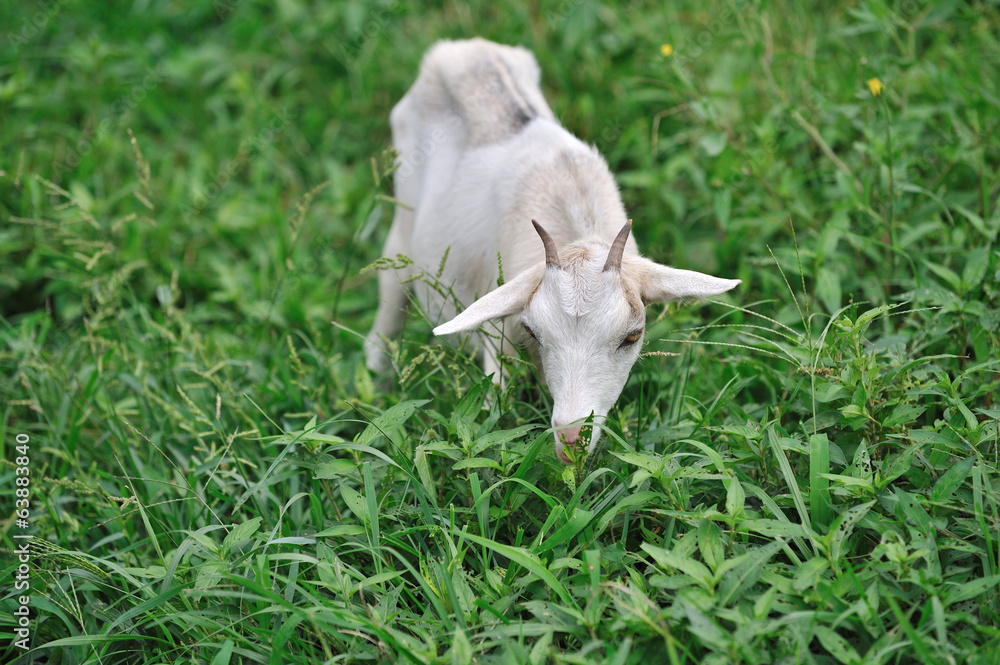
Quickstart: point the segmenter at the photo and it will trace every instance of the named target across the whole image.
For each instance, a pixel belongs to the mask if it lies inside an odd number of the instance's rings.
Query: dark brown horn
[[[554,267],[559,268],[561,267],[554,241],[551,237],[538,222],[532,219],[532,223],[539,236],[541,237],[545,249],[546,263],[547,267]]]
[[[630,218],[619,232],[613,242],[608,255],[603,271],[607,271],[611,270],[620,271],[624,249],[632,227],[632,221]]]

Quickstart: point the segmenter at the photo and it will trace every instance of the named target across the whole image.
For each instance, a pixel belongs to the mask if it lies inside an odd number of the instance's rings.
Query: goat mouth
[[[592,442],[593,429],[589,419],[584,425],[555,431],[556,443],[555,449],[558,458],[565,463],[571,463],[587,456]],[[572,458],[567,454],[567,450],[573,453]]]

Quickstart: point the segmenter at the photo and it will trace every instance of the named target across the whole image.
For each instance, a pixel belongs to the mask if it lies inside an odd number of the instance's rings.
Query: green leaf
[[[314,538],[331,537],[335,537],[358,536],[366,533],[365,527],[357,525],[338,524],[323,530],[315,534]]]
[[[726,512],[735,520],[739,518],[744,514],[745,498],[745,493],[742,486],[737,478],[733,477],[728,482],[726,505]]]
[[[841,308],[842,298],[841,280],[838,274],[829,268],[823,266],[817,271],[816,280],[816,296],[830,314],[834,314]]]
[[[473,651],[472,646],[464,632],[461,628],[457,628],[452,638],[452,645],[447,655],[453,665],[467,665],[473,662]]]
[[[210,665],[228,665],[232,655],[234,647],[234,642],[230,639],[226,639],[223,643],[218,652],[212,660]]]
[[[925,259],[924,264],[933,272],[946,282],[953,292],[958,293],[962,293],[962,281],[958,274],[952,270],[944,266],[937,264]]]
[[[532,430],[537,428],[537,425],[529,424],[506,430],[494,430],[475,440],[471,450],[472,455],[476,456],[489,449],[502,446],[504,444],[523,437]]]
[[[909,404],[900,404],[895,407],[892,412],[883,422],[883,427],[889,428],[896,427],[905,423],[911,423],[918,417],[926,411],[926,407]]]
[[[561,479],[571,492],[575,492],[577,483],[576,472],[576,468],[571,465],[566,465],[563,469],[561,475]]]
[[[828,525],[833,516],[830,504],[829,479],[825,476],[830,473],[829,442],[826,433],[821,433],[810,436],[810,454],[809,458],[810,470],[810,499],[811,525],[814,530],[818,530]]]
[[[589,574],[591,588],[591,592],[596,594],[600,591],[601,571],[601,555],[600,550],[588,550],[584,552],[585,567]]]
[[[663,500],[664,496],[661,492],[649,491],[641,491],[627,496],[622,499],[612,508],[604,514],[598,524],[597,532],[602,533],[610,522],[623,512],[650,502]]]
[[[853,532],[855,526],[870,510],[875,503],[874,499],[865,503],[851,507],[845,511],[835,520],[834,524],[831,528],[833,533],[831,543],[831,559],[838,562],[843,552],[843,545]]]
[[[893,367],[885,374],[885,381],[895,380],[897,376],[908,374],[913,368],[923,364],[933,363],[939,360],[951,358],[957,358],[961,356],[951,354],[938,354],[934,355],[924,356]]]
[[[548,660],[547,656],[549,655],[554,631],[551,630],[541,635],[535,642],[530,652],[528,661],[530,665],[544,665]],[[470,663],[475,662],[470,660]]]
[[[166,573],[166,568],[161,565],[153,565],[151,566],[138,568],[134,567],[124,567],[123,570],[132,576],[142,578],[162,579]]]
[[[317,479],[331,479],[341,475],[355,471],[358,467],[352,460],[346,459],[336,459],[318,464],[313,477]]]
[[[796,575],[793,581],[793,588],[800,592],[816,586],[820,577],[829,567],[829,563],[826,558],[819,557],[815,557],[801,564],[796,571]]]
[[[397,579],[402,577],[402,573],[395,571],[388,571],[369,576],[358,582],[351,590],[349,595],[359,592],[363,588],[376,587],[380,587],[383,583]]]
[[[995,598],[997,589],[1000,584],[1000,574],[997,574],[973,580],[955,587],[949,585],[945,587],[945,604],[946,606],[972,599],[992,591],[991,595]]]
[[[753,615],[755,619],[760,620],[764,619],[769,615],[778,591],[777,587],[772,586],[759,596],[754,603],[754,610]]]
[[[867,491],[873,493],[875,489],[873,482],[871,480],[849,476],[836,474],[821,474],[822,477],[840,484],[851,487],[857,487],[862,488]]]
[[[400,465],[383,452],[368,445],[357,443],[346,442],[332,445],[330,451],[346,450],[353,450],[371,455],[378,458],[399,469],[401,469]]]
[[[627,665],[629,654],[630,656],[633,641],[631,637],[625,637],[621,642],[613,657],[608,661],[608,665]]]
[[[823,647],[840,662],[846,665],[854,665],[860,663],[861,659],[856,650],[842,637],[834,631],[826,626],[818,623],[814,628],[815,633]]]
[[[370,531],[370,542],[373,552],[379,548],[381,540],[377,491],[375,488],[375,484],[370,461],[365,461],[362,465],[362,473],[364,482],[366,506],[366,513],[368,518]],[[376,567],[380,568],[380,558],[375,555]]]
[[[497,470],[503,470],[500,464],[494,460],[480,457],[473,458],[462,460],[454,464],[452,468],[455,471],[473,468],[491,468]]]
[[[985,277],[989,264],[990,258],[989,249],[986,247],[977,247],[966,252],[966,261],[964,266],[961,280],[963,288],[963,292],[968,292],[978,287]]]
[[[436,488],[434,480],[430,470],[429,456],[425,447],[421,445],[416,448],[414,455],[414,462],[420,481],[431,497],[436,496]]]
[[[259,528],[262,521],[261,517],[255,517],[239,525],[235,526],[225,538],[222,545],[223,552],[228,553],[237,544],[251,537]]]
[[[848,399],[852,396],[841,383],[834,381],[817,381],[817,387],[814,395],[817,402],[825,404],[837,400]]]
[[[974,228],[990,242],[992,242],[996,239],[997,231],[995,228],[991,229],[987,227],[986,223],[981,216],[974,212],[963,206],[958,205],[953,207],[968,220]]]
[[[930,516],[919,502],[915,496],[898,487],[895,489],[895,496],[898,502],[898,506],[907,520],[912,523],[920,533],[926,536],[932,535],[935,531],[933,523]]]
[[[715,157],[721,154],[726,147],[728,142],[726,134],[721,132],[710,132],[703,135],[699,140],[699,144],[709,157]]]
[[[568,521],[532,550],[536,554],[540,554],[553,548],[571,539],[583,530],[592,520],[595,512],[577,508],[572,516]]]
[[[874,319],[891,310],[901,305],[897,304],[895,305],[882,305],[868,310],[861,314],[855,322],[854,329],[858,332],[863,333]]]
[[[369,446],[378,436],[397,430],[415,413],[417,409],[431,401],[426,399],[404,401],[391,407],[383,413],[373,419],[366,429],[354,440],[357,445]]]
[[[323,433],[318,431],[312,427],[307,426],[301,431],[288,434],[301,440],[313,441],[317,441],[325,443],[341,443],[345,441],[342,437]]]
[[[870,454],[866,443],[863,439],[859,443],[854,455],[851,466],[848,470],[849,475],[855,478],[867,480],[871,480],[874,474]]]
[[[887,459],[883,465],[883,471],[879,483],[879,490],[883,489],[896,479],[905,474],[912,467],[912,459],[917,450],[915,446],[909,446],[901,453],[893,454]]]
[[[699,548],[702,554],[703,559],[713,571],[716,571],[723,561],[725,555],[720,528],[711,519],[701,519],[698,528],[697,535]]]
[[[523,607],[539,618],[552,625],[567,628],[574,628],[580,625],[583,621],[583,617],[582,613],[575,609],[562,606],[550,601],[540,600],[530,600],[522,602]]]
[[[757,582],[762,574],[767,563],[784,545],[785,541],[778,540],[752,550],[734,559],[726,561],[724,566],[720,567],[719,572],[725,571],[719,589],[719,603],[725,607],[739,601],[745,592]]]
[[[488,548],[518,564],[532,573],[549,586],[560,598],[566,605],[575,606],[573,599],[565,587],[546,567],[535,554],[521,547],[516,547],[500,543],[469,533],[464,533],[463,538],[484,547]]]
[[[929,499],[934,502],[943,502],[950,498],[967,477],[976,461],[976,457],[969,457],[949,467],[947,471],[937,480],[929,495]]]
[[[367,509],[367,505],[362,495],[347,484],[340,484],[340,491],[341,495],[348,507],[358,518],[368,522],[369,520]]]
[[[770,447],[779,464],[783,476],[788,486],[792,496],[793,502],[798,512],[801,524],[805,525],[809,523],[809,514],[796,478],[784,450],[780,444],[773,424],[767,427],[766,433]]]
[[[356,366],[355,371],[355,387],[357,391],[358,397],[363,403],[370,404],[375,401],[375,388],[372,380],[371,375],[364,362],[359,361]]]
[[[487,377],[474,386],[466,393],[455,407],[452,413],[451,424],[453,428],[457,429],[460,423],[464,423],[471,428],[472,423],[477,419],[492,381],[489,377]]]
[[[951,401],[952,405],[956,407],[963,416],[966,422],[967,429],[972,432],[977,432],[980,427],[979,422],[977,418],[961,399],[955,399]]]
[[[712,619],[690,602],[685,602],[684,605],[685,614],[689,622],[689,631],[707,644],[712,645],[718,648],[729,642],[727,635]]]
[[[770,519],[759,519],[755,520],[745,520],[739,523],[738,528],[741,531],[745,530],[748,532],[755,533],[769,537],[776,537],[785,536],[795,538],[804,538],[809,536],[808,530],[800,524],[780,520]]]
[[[853,404],[848,404],[841,408],[840,411],[845,417],[853,419],[865,419],[866,415],[860,406]]]
[[[691,558],[655,546],[647,542],[643,542],[640,547],[654,558],[657,564],[663,569],[667,571],[675,569],[687,574],[707,590],[711,590],[713,586],[713,576],[705,565]]]
[[[628,451],[620,452],[612,450],[611,454],[626,463],[643,469],[650,473],[650,475],[655,475],[661,472],[666,461],[664,457],[658,455]]]

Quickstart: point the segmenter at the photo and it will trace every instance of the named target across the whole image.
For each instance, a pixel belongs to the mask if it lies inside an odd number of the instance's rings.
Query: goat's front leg
[[[384,341],[398,334],[403,324],[408,300],[406,287],[402,286],[401,279],[406,277],[405,270],[396,270],[386,269],[379,272],[378,279],[380,300],[373,325],[365,340],[364,349],[368,369],[379,374],[388,369],[389,360]],[[383,256],[393,258],[401,254],[405,255],[409,253],[413,211],[398,208],[383,251]]]
[[[401,330],[404,319],[407,300],[406,292],[400,283],[395,271],[387,270],[380,273],[379,278],[380,301],[372,328],[366,337],[364,347],[367,369],[380,374],[389,368],[389,358],[384,340],[394,337]]]
[[[493,382],[499,385],[501,390],[506,388],[508,373],[501,360],[502,355],[517,357],[517,347],[505,334],[499,340],[484,335],[483,361],[482,359],[484,375],[493,377]]]

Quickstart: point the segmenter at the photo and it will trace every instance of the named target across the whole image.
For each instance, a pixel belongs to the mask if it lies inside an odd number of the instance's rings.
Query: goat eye
[[[537,342],[539,341],[533,330],[527,325],[522,323],[522,325],[526,333],[533,339]]]
[[[644,331],[640,329],[632,331],[626,335],[619,348],[621,348],[632,345],[639,341],[641,338]]]

